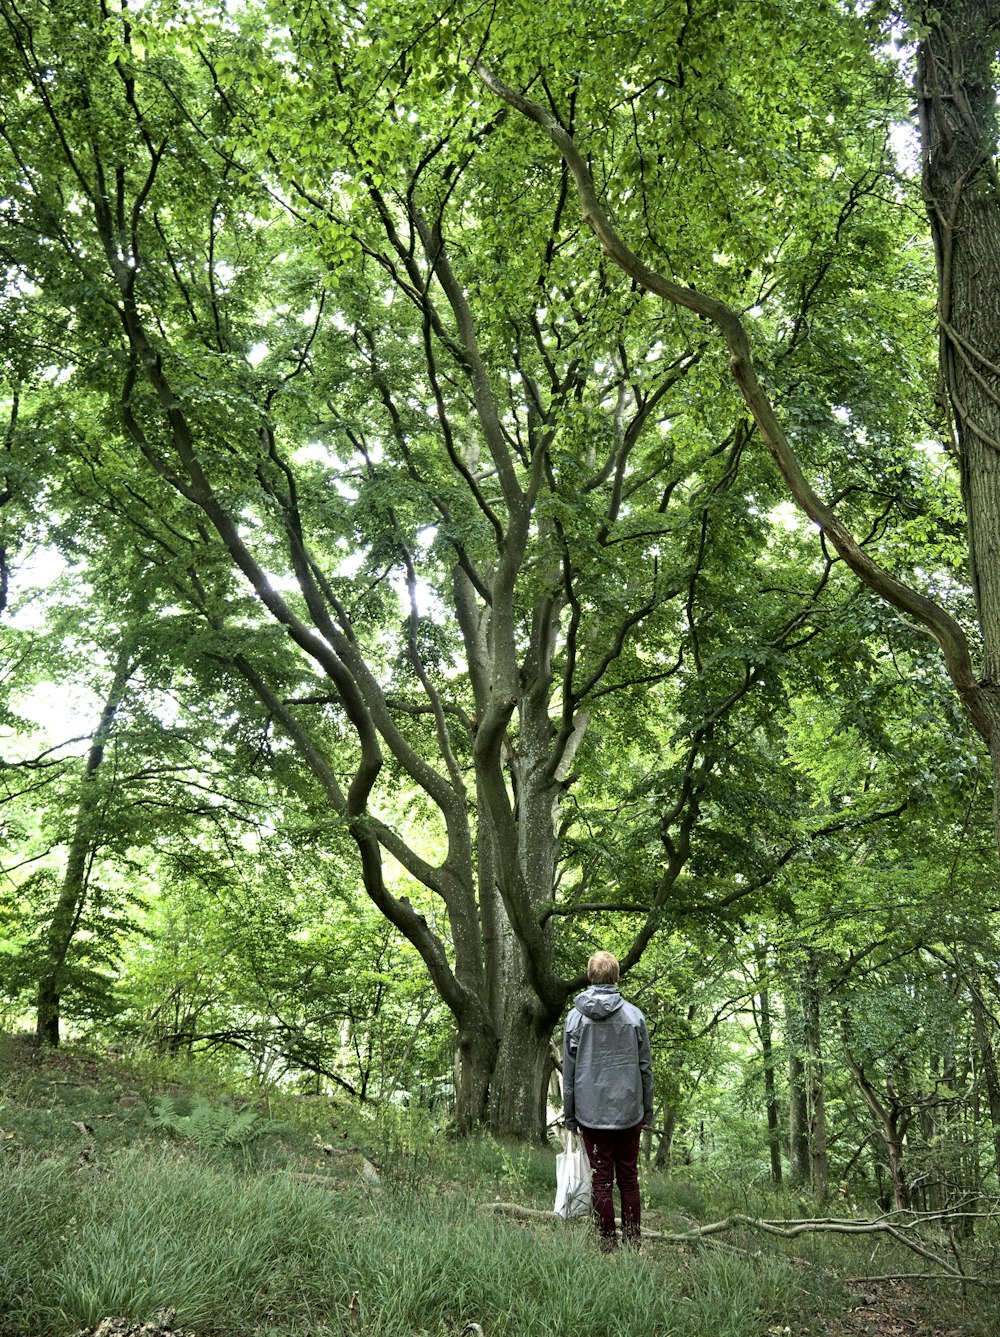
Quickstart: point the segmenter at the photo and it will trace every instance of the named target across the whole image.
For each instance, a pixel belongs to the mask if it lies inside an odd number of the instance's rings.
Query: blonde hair
[[[606,951],[600,951],[595,953],[589,958],[587,972],[588,979],[591,984],[617,984],[620,976],[620,969],[618,961],[614,955]]]

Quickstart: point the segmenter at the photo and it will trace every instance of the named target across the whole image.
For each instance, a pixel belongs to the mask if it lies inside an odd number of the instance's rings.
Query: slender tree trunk
[[[789,1179],[791,1185],[800,1186],[809,1182],[810,1173],[809,1158],[809,1125],[805,1067],[802,1055],[793,1048],[789,1055]]]
[[[671,1163],[673,1144],[677,1121],[677,1114],[675,1106],[664,1106],[662,1116],[662,1130],[654,1159],[654,1168],[659,1169],[668,1169]]]
[[[66,961],[85,908],[91,862],[102,837],[97,778],[129,680],[136,666],[128,646],[123,644],[118,653],[112,680],[98,726],[94,733],[83,771],[71,838],[59,896],[46,932],[37,995],[36,1036],[44,1043],[57,1047],[60,1040],[61,1005]]]
[[[912,1112],[890,1087],[885,1103],[869,1079],[864,1069],[856,1060],[845,1044],[844,1051],[850,1069],[867,1107],[874,1118],[885,1148],[893,1190],[894,1207],[898,1210],[910,1210],[912,1206],[912,1195],[904,1165],[903,1142]]]
[[[816,955],[810,951],[802,982],[807,1104],[809,1127],[808,1145],[809,1149],[810,1184],[815,1195],[822,1200],[828,1194],[828,1160],[825,1115],[825,1076],[821,1047],[820,993]]]
[[[979,1068],[982,1073],[986,1091],[993,1133],[994,1160],[996,1171],[1000,1176],[1000,1081],[998,1075],[995,1049],[989,1023],[989,1015],[981,991],[978,970],[968,972],[968,977],[976,1042],[979,1056]]]
[[[955,1104],[949,1103],[940,1108],[935,1108],[932,1103],[929,1108],[932,1136],[927,1145],[933,1145],[936,1140],[943,1137],[960,1147],[966,1144],[959,1125],[961,1116]],[[941,1078],[950,1090],[955,1091],[965,1088],[959,1083],[956,1036],[949,1026],[944,1047],[939,1059]],[[931,1189],[931,1210],[942,1210],[947,1206],[950,1195],[949,1180],[954,1178],[943,1165],[939,1164],[929,1185]],[[941,982],[953,995],[958,984],[955,975],[948,971]]]
[[[759,989],[759,1003],[758,1030],[762,1047],[768,1146],[769,1150],[772,1182],[779,1186],[782,1182],[782,1170],[778,1106],[777,1101],[773,1043],[773,1035],[768,977],[767,951],[764,944],[758,943],[755,948]]]
[[[786,1031],[789,1070],[788,1181],[797,1188],[811,1183],[809,1084],[806,1032],[807,1026],[804,1010],[804,991],[802,985],[801,962],[795,971],[798,977],[797,986],[786,991]]]

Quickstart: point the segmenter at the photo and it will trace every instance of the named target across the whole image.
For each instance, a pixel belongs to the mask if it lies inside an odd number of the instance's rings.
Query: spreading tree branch
[[[599,201],[592,174],[573,138],[551,113],[502,81],[478,58],[472,67],[485,87],[541,127],[561,154],[575,181],[585,223],[592,229],[606,254],[630,277],[648,291],[715,324],[728,347],[733,377],[781,474],[800,508],[827,534],[843,560],[867,587],[934,635],[941,647],[949,675],[971,720],[986,740],[991,735],[991,720],[974,673],[967,636],[957,621],[940,605],[890,574],[874,561],[827,503],[820,498],[805,476],[773,406],[759,380],[752,360],[747,333],[738,314],[730,306],[691,287],[684,287],[647,266],[621,238]]]

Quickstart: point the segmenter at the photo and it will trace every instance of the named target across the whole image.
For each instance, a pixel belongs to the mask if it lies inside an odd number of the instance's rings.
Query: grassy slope
[[[298,1337],[364,1333],[392,1337],[482,1331],[491,1337],[766,1337],[770,1334],[918,1334],[979,1337],[998,1330],[982,1307],[966,1310],[953,1290],[928,1298],[901,1287],[845,1286],[839,1276],[863,1271],[873,1244],[816,1238],[793,1249],[757,1236],[733,1237],[695,1249],[647,1241],[643,1255],[599,1255],[587,1222],[522,1224],[476,1209],[497,1199],[550,1208],[555,1174],[552,1152],[505,1148],[489,1139],[455,1146],[411,1121],[363,1125],[333,1102],[285,1099],[281,1108],[242,1104],[202,1077],[179,1078],[73,1054],[44,1055],[21,1043],[0,1039],[0,1337],[64,1337],[117,1315],[142,1323],[168,1307],[177,1313],[172,1325],[203,1337]],[[673,1231],[734,1208],[790,1215],[789,1203],[752,1204],[734,1181],[729,1199],[655,1176],[645,1185],[646,1225]],[[882,1249],[874,1271],[913,1271],[913,1255],[901,1260]],[[378,1166],[381,1182],[373,1187],[360,1174],[366,1156]]]

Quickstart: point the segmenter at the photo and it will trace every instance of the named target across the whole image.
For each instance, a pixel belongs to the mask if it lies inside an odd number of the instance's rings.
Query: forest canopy
[[[820,3],[612,5],[332,4],[0,0],[0,164],[3,451],[0,457],[3,891],[0,895],[0,1010],[52,1045],[68,1030],[166,1053],[223,1052],[262,1076],[315,1083],[371,1105],[404,1098],[436,1106],[456,1126],[540,1140],[557,1104],[553,1037],[597,946],[615,951],[654,1038],[661,1160],[705,1123],[825,1194],[830,1176],[872,1175],[899,1206],[911,1203],[912,1158],[936,1194],[998,1168],[1000,1099],[994,1056],[998,986],[991,766],[1000,641],[994,476],[1000,441],[996,67],[1000,28],[987,3],[952,0],[936,9]]]

